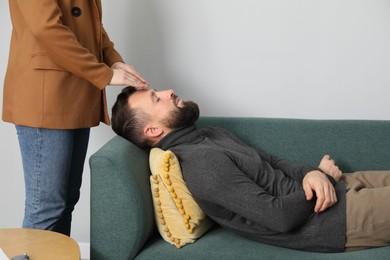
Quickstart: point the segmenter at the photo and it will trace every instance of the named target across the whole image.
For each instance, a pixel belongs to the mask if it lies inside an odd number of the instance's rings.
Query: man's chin
[[[183,105],[183,107],[178,107],[178,110],[174,111],[173,112],[171,116],[172,116],[170,120],[168,125],[172,128],[178,128],[192,125],[198,120],[199,116],[199,109],[197,104],[191,101],[182,101]]]

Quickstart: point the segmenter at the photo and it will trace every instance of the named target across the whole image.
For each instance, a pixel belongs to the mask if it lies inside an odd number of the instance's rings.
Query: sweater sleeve
[[[288,176],[301,183],[302,183],[303,179],[306,175],[309,172],[318,170],[324,174],[332,184],[335,187],[337,183],[335,179],[331,176],[325,173],[320,169],[316,167],[310,165],[293,163],[289,161],[282,159],[278,159],[262,152],[258,150],[258,153],[261,158],[269,163],[273,168],[278,169],[279,169]]]
[[[301,183],[302,183],[303,179],[307,173],[312,171],[319,170],[317,167],[312,166],[303,164],[299,164],[291,162],[287,160],[281,159],[276,158],[261,151],[257,150],[257,151],[259,155],[262,159],[270,164],[274,169],[278,169],[288,176]]]
[[[302,164],[297,164],[283,159],[279,159],[265,153],[257,149],[253,149],[258,153],[262,160],[266,161],[272,168],[281,170],[283,173],[292,178],[302,184],[303,179],[308,172],[316,170],[320,170],[318,168],[313,166]],[[224,129],[220,128],[213,128],[213,131],[219,131],[241,145],[248,146],[242,142],[239,138],[230,132]]]
[[[280,197],[270,195],[266,190],[251,180],[242,172],[237,167],[230,157],[224,153],[215,153],[213,152],[209,155],[202,153],[202,158],[208,158],[204,162],[191,166],[192,171],[186,178],[186,182],[194,196],[229,210],[235,214],[239,215],[257,223],[271,230],[278,232],[287,232],[304,223],[314,212],[314,201],[306,201],[304,191],[301,189]],[[205,213],[210,214],[210,212]]]

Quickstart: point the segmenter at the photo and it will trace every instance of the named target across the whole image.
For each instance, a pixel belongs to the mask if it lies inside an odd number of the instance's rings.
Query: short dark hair
[[[111,123],[113,131],[118,135],[126,139],[141,148],[144,149],[150,148],[152,145],[151,141],[146,138],[143,134],[143,129],[146,123],[150,116],[139,109],[131,108],[131,107],[128,101],[130,96],[138,90],[130,86],[123,89],[121,93],[117,96],[117,100],[112,108],[112,116]]]

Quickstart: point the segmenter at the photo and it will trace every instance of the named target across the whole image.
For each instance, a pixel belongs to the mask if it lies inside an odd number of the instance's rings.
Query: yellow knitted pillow
[[[149,162],[152,175],[150,179],[154,208],[156,224],[161,235],[165,241],[174,245],[179,248],[189,243],[193,243],[207,231],[212,227],[213,223],[205,214],[194,200],[185,183],[182,177],[181,168],[175,155],[170,150],[164,151],[158,148],[153,148],[150,153]]]

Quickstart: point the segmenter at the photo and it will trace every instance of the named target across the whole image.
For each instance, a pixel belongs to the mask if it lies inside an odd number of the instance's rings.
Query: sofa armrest
[[[111,259],[132,259],[139,251],[154,229],[154,219],[152,205],[152,200],[149,188],[149,177],[148,154],[124,139],[116,135],[99,150],[91,156],[89,161],[91,172],[91,259],[102,259],[106,260]]]

